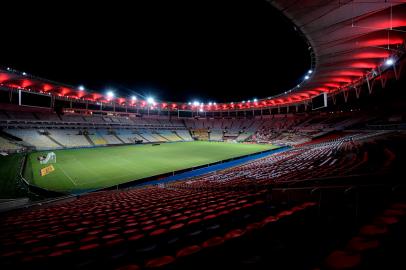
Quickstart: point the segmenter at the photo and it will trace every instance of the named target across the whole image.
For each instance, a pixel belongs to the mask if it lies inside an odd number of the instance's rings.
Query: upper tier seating
[[[57,122],[61,121],[61,120],[57,114],[53,113],[35,113],[35,115],[39,120],[44,121],[48,121]]]
[[[64,114],[66,115],[61,115],[61,119],[66,122],[79,122],[77,123],[85,122],[84,118],[82,116],[78,115],[74,115]]]
[[[28,112],[8,112],[8,114],[13,121],[13,119],[20,120],[39,120],[35,117],[34,113]]]

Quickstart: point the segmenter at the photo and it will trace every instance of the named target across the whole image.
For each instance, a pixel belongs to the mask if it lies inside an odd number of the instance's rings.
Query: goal
[[[40,159],[40,164],[43,164],[56,163],[56,154],[54,152],[50,152],[48,153],[47,154],[47,155],[42,157],[42,159]]]

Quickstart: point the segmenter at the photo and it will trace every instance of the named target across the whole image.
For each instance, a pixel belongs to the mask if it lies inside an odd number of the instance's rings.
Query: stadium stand
[[[18,152],[18,151],[23,149],[23,147],[22,146],[12,142],[2,137],[0,137],[0,151],[3,152],[9,153]]]
[[[87,147],[91,146],[91,143],[86,138],[81,131],[73,129],[51,129],[47,131],[49,131],[50,137],[65,147]]]
[[[78,268],[117,267],[141,267],[172,266],[183,270],[193,265],[200,270],[214,264],[219,247],[228,257],[235,253],[237,248],[248,245],[258,252],[265,252],[254,248],[266,240],[268,247],[276,248],[278,241],[289,243],[289,234],[296,245],[309,238],[304,237],[317,228],[318,193],[307,191],[284,204],[286,194],[268,188],[272,184],[293,184],[303,186],[303,182],[314,183],[316,178],[327,182],[331,175],[338,177],[369,171],[373,167],[379,172],[384,166],[375,166],[386,159],[379,158],[385,146],[381,139],[391,136],[391,132],[380,131],[369,133],[357,133],[302,146],[237,167],[196,178],[121,191],[110,191],[98,192],[43,207],[26,210],[23,215],[17,212],[2,217],[0,228],[3,243],[0,254],[4,265],[41,266],[46,257],[50,268],[60,265]],[[353,238],[345,251],[334,251],[327,257],[325,265],[340,264],[340,260],[359,244],[359,238]],[[366,225],[359,230],[362,235],[380,233],[370,225]],[[392,207],[385,212],[388,217],[405,213]],[[374,224],[393,223],[393,219],[380,216]],[[378,146],[380,153],[370,150],[370,144]],[[283,249],[283,256],[297,252]],[[266,263],[277,264],[277,260],[274,256]],[[269,238],[277,232],[282,238]],[[312,245],[322,240],[313,238],[314,243],[308,246],[311,250]],[[101,252],[109,256],[97,256]],[[400,208],[404,204],[394,204]]]
[[[176,134],[180,137],[185,141],[191,141],[194,139],[191,136],[190,132],[185,130],[178,130],[177,129]]]
[[[39,133],[39,130],[35,129],[6,129],[5,132],[19,138],[29,145],[39,150],[51,149],[55,149],[62,148],[59,144],[56,143],[50,138],[46,135],[42,134]]]
[[[157,131],[160,136],[164,138],[168,141],[174,142],[181,141],[182,141],[182,138],[180,137],[175,133],[171,131],[167,130],[159,130]]]

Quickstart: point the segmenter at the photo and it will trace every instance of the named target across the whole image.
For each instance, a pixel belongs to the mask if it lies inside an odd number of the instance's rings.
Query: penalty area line
[[[60,166],[59,167],[65,176],[76,186],[77,186],[76,182],[69,176],[63,168],[64,167]]]

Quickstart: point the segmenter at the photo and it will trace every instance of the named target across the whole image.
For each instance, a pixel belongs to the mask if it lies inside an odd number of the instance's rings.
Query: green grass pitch
[[[178,170],[185,169],[231,158],[277,148],[277,146],[271,145],[243,144],[214,142],[181,142],[162,144],[158,146],[142,145],[121,146],[62,150],[56,150],[57,163],[53,164],[55,171],[45,176],[40,176],[40,169],[47,166],[39,163],[37,157],[47,152],[36,152],[29,155],[27,161],[24,176],[34,185],[50,190],[64,192],[72,192],[107,187],[114,185]]]

